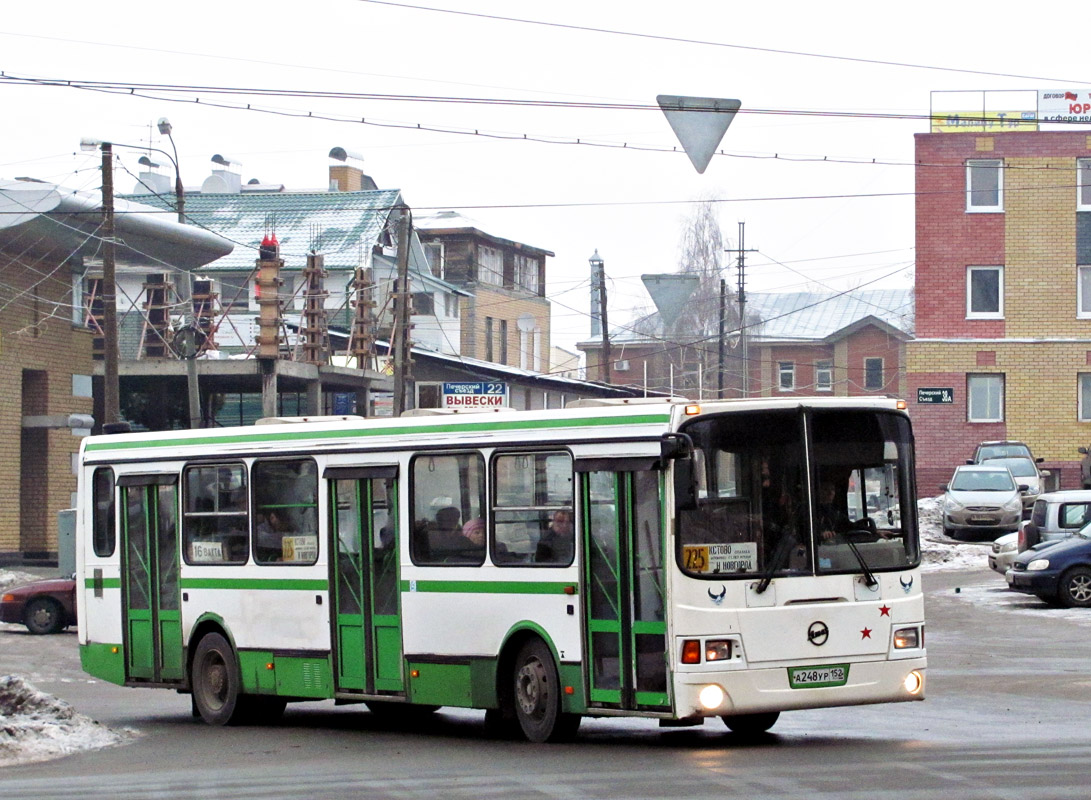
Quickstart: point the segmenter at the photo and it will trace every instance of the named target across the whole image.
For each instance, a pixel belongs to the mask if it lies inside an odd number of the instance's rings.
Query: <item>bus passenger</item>
[[[281,561],[283,556],[283,537],[285,533],[285,523],[276,510],[269,510],[255,528],[255,559],[260,562],[274,562]]]
[[[536,563],[568,564],[572,561],[574,553],[574,537],[573,514],[570,508],[559,508],[554,513],[549,527],[541,536],[538,542],[534,559]]]

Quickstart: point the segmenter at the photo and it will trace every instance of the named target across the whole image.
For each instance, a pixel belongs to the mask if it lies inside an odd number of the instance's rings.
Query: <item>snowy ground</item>
[[[79,751],[97,749],[127,742],[138,734],[131,730],[110,730],[94,720],[79,714],[65,702],[39,691],[21,675],[0,676],[0,766],[44,760]],[[924,571],[952,570],[967,571],[987,568],[987,554],[990,543],[967,543],[955,542],[943,536],[940,505],[942,497],[922,499],[918,504]],[[1080,609],[1054,609],[1034,598],[1008,591],[1002,578],[997,574],[995,582],[959,587],[953,594],[959,599],[1017,613],[1062,616],[1091,626],[1091,613]],[[40,576],[22,572],[0,569],[0,589],[34,580]]]
[[[73,753],[116,745],[134,738],[137,732],[129,730],[112,730],[89,718],[76,712],[69,704],[39,690],[19,676],[0,676],[0,767],[46,760]]]

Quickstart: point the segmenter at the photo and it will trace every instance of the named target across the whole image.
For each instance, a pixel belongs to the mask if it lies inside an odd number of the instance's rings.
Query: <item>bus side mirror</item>
[[[666,433],[661,438],[661,460],[665,463],[669,461],[687,458],[690,456],[693,450],[693,443],[691,438],[685,433]]]
[[[674,482],[675,506],[677,511],[689,511],[698,509],[697,496],[697,485],[694,475],[694,458],[682,458],[674,461]]]

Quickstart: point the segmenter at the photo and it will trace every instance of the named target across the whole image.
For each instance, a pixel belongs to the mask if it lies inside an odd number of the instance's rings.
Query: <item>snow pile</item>
[[[130,730],[114,731],[89,718],[78,713],[67,703],[40,691],[20,676],[0,676],[0,766],[46,760],[75,752],[98,749],[119,744],[134,738],[135,732]]]
[[[0,569],[0,590],[32,582],[39,579],[37,575],[10,570]]]
[[[920,534],[922,554],[922,569],[926,571],[945,570],[962,570],[988,567],[988,554],[992,542],[956,542],[943,535],[942,512],[943,495],[935,497],[918,499],[918,522]]]

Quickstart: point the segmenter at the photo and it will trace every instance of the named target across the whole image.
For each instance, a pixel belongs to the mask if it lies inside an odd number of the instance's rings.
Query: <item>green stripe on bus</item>
[[[121,588],[121,582],[120,578],[103,578],[98,581],[98,585],[105,589],[117,589]],[[89,577],[85,579],[85,588],[90,589],[96,589],[96,582],[94,578]]]
[[[221,436],[200,436],[188,438],[170,438],[147,440],[102,442],[86,442],[85,451],[126,450],[148,448],[194,446],[199,445],[299,441],[384,436],[400,436],[419,433],[453,433],[606,426],[625,426],[645,424],[666,424],[670,419],[670,414],[657,413],[622,417],[587,417],[574,419],[516,420],[500,420],[493,418],[487,422],[465,422],[431,426],[416,425],[376,428],[364,427],[340,430],[277,432],[260,432]]]
[[[574,582],[490,581],[401,580],[400,585],[402,592],[500,594],[560,594],[575,593],[576,586]]]
[[[328,581],[323,579],[287,579],[265,578],[182,578],[179,585],[183,589],[221,589],[244,590],[291,590],[324,591],[328,590]]]

